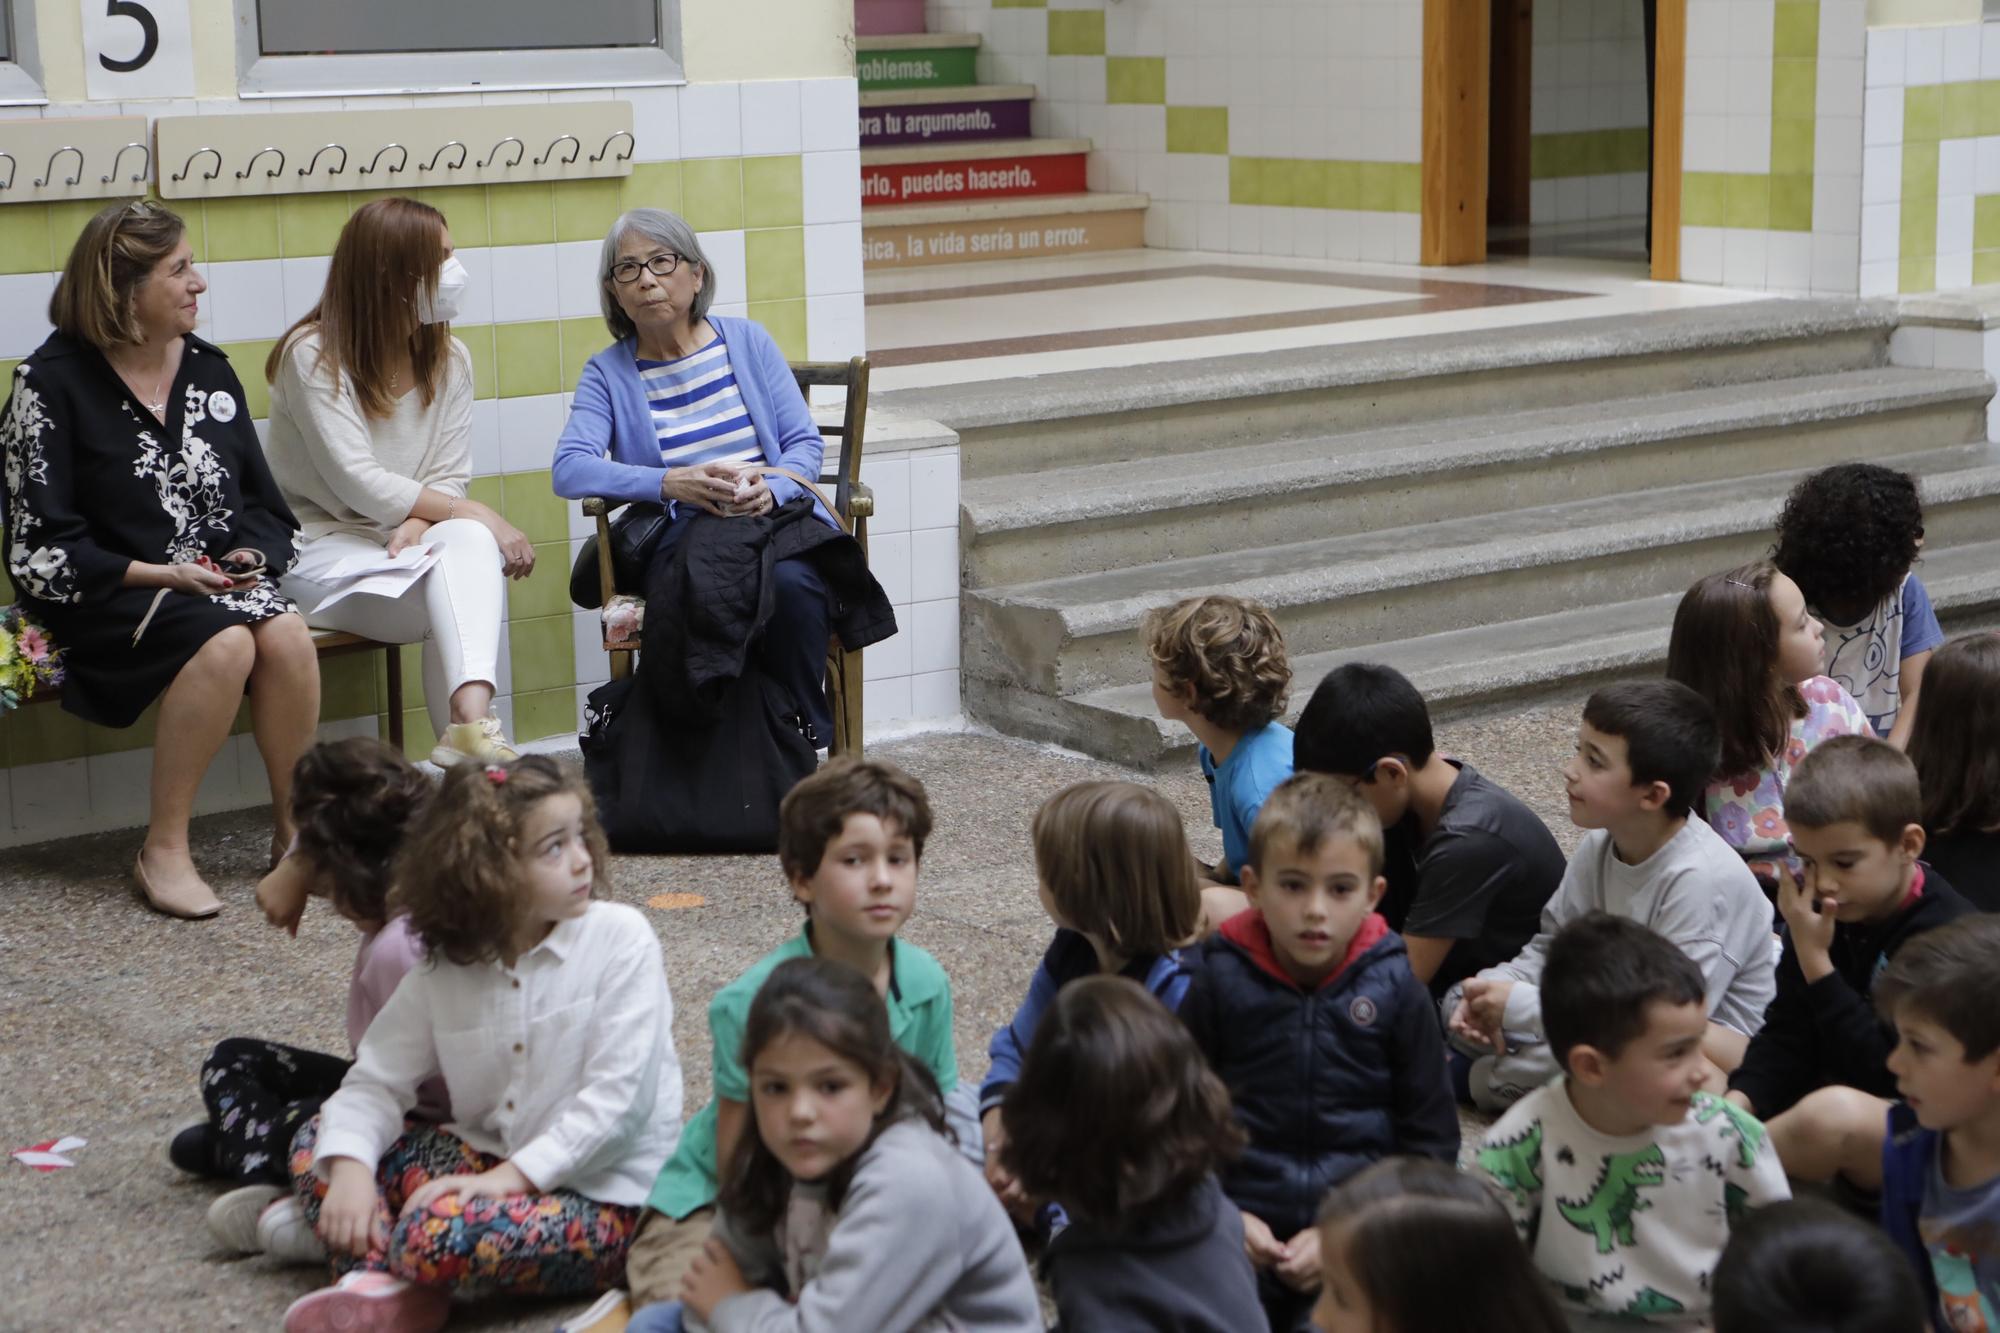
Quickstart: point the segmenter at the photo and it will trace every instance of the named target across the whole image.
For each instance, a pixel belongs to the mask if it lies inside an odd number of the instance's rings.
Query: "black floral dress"
[[[267,468],[237,376],[218,347],[188,334],[163,425],[138,401],[97,348],[56,333],[18,367],[0,428],[4,467],[0,495],[6,567],[25,610],[46,626],[65,655],[64,708],[88,721],[118,728],[131,725],[211,636],[233,625],[254,623],[296,609],[269,577],[248,588],[209,595],[167,592],[136,645],[133,638],[159,590],[121,586],[131,562],[177,563],[248,547],[262,553],[273,578],[296,562],[301,535]]]

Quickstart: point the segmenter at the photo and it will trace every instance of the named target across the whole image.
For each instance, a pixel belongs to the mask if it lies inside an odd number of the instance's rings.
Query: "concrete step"
[[[978,34],[907,33],[882,36],[858,36],[855,43],[857,74],[860,90],[866,92],[913,88],[957,88],[976,84],[976,59],[981,40]]]
[[[1285,721],[1292,723],[1325,673],[1348,661],[1391,663],[1411,678],[1438,717],[1616,679],[1657,674],[1663,667],[1679,590],[1636,600],[1566,610],[1549,615],[1293,656],[1294,683]],[[1114,686],[1070,696],[1050,696],[1006,683],[967,675],[966,702],[970,714],[1008,734],[1055,743],[1108,760],[1142,768],[1191,763],[1195,742],[1185,727],[1159,718],[1147,683]],[[1918,568],[1949,635],[1985,627],[2000,617],[2000,539],[1955,546],[1929,553]]]
[[[896,34],[921,34],[926,22],[924,0],[855,0],[855,32],[859,38]]]
[[[1784,494],[1808,467],[1337,536],[1021,584],[967,590],[962,599],[964,675],[1063,696],[1150,679],[1137,627],[1144,611],[1199,592],[1224,591],[1262,601],[1274,611],[1296,655],[1330,651],[1347,644],[1407,638],[1677,592],[1697,577],[1767,552],[1772,522]],[[1920,477],[1929,543],[1939,549],[2000,533],[2000,449],[1982,442],[1882,459]]]
[[[1762,300],[1639,316],[1628,315],[1330,347],[1294,349],[1122,368],[1070,372],[877,395],[880,405],[899,414],[942,421],[960,434],[963,474],[968,479],[1213,450],[1218,441],[1298,439],[1376,429],[1396,424],[1555,408],[1579,403],[1883,367],[1896,315],[1886,304],[1827,300]]]
[[[1881,368],[1434,422],[1043,471],[1032,479],[994,475],[965,481],[962,491],[961,545],[967,587],[1006,585],[1294,541],[1307,533],[1354,533],[1678,484],[1689,475],[1692,451],[1701,450],[1701,472],[1712,480],[1818,466],[1879,453],[1981,439],[1992,382],[1982,373]]]
[[[1029,106],[1037,94],[1033,85],[984,85],[958,88],[919,88],[863,92],[859,94],[860,142],[863,148],[916,143],[929,143],[1030,138]]]
[[[861,191],[863,207],[872,210],[899,204],[960,202],[1010,197],[1070,195],[1087,193],[1086,164],[1091,145],[1088,140],[1022,140],[936,144],[865,150],[862,156]]]
[[[978,200],[973,202],[888,205],[866,209],[863,221],[864,263],[870,267],[899,267],[991,259],[1047,256],[1140,247],[1143,243],[1144,214],[1150,200],[1143,194],[1081,193]]]

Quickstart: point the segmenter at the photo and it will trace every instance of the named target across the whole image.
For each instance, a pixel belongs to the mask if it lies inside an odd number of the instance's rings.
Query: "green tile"
[[[558,325],[552,320],[494,325],[494,332],[499,396],[504,398],[561,392],[561,364]]]
[[[1708,227],[1726,226],[1728,176],[1723,173],[1689,171],[1682,175],[1682,221],[1684,225]]]
[[[1111,104],[1166,104],[1166,81],[1165,60],[1161,57],[1120,57],[1107,57],[1106,66],[1107,102]]]
[[[1227,107],[1170,107],[1166,111],[1166,132],[1167,152],[1174,153],[1227,154],[1229,144]]]
[[[55,703],[42,703],[20,708],[8,715],[5,725],[9,733],[9,754],[12,765],[19,766],[81,758],[87,754],[86,725]]]
[[[561,381],[564,392],[573,390],[588,359],[609,345],[613,340],[602,318],[598,316],[568,318],[560,322],[561,362]]]
[[[1930,257],[1936,255],[1936,240],[1938,200],[1935,194],[1912,196],[1906,195],[1901,202],[1899,228],[1899,253],[1903,258]]]
[[[514,740],[525,742],[576,732],[578,727],[576,698],[573,686],[513,696]]]
[[[1050,10],[1047,15],[1047,54],[1053,56],[1102,56],[1106,54],[1105,16],[1103,10]]]
[[[1916,196],[1935,202],[1939,187],[1939,146],[1935,140],[1920,142],[1906,140],[1903,149],[1901,198],[1906,203]]]
[[[1975,285],[1985,285],[2000,283],[2000,250],[1983,250],[1974,252],[1973,261],[1973,281]]]
[[[1301,159],[1294,164],[1292,186],[1294,206],[1326,209],[1327,183],[1331,163],[1315,159]]]
[[[428,759],[437,739],[432,732],[428,712],[420,707],[404,710],[404,755],[413,761]],[[392,739],[385,714],[377,713],[378,738],[386,743]]]
[[[1336,160],[1327,163],[1324,171],[1323,208],[1350,210],[1358,209],[1360,197],[1360,163]]]
[[[1903,136],[1905,144],[1938,140],[1942,126],[1942,89],[1935,85],[1909,87],[1905,89],[1904,127]]]
[[[1262,177],[1261,172],[1261,159],[1232,156],[1229,160],[1229,202],[1238,205],[1254,205],[1261,202]]]
[[[281,195],[278,200],[280,243],[285,257],[329,256],[352,209],[348,195],[342,192]]]
[[[1978,94],[1980,85],[1974,81],[1943,85],[1942,90],[1941,138],[1963,138],[1976,136],[1979,132]]]
[[[801,158],[795,155],[746,158],[742,160],[743,224],[746,228],[795,227],[803,225],[803,195]]]
[[[1772,88],[1772,114],[1774,118],[1813,118],[1816,113],[1816,61],[1812,59],[1780,58],[1774,61]]]
[[[1388,168],[1389,164],[1370,162],[1359,163],[1360,181],[1360,209],[1367,211],[1394,211],[1394,179]]]
[[[206,200],[203,205],[207,235],[208,261],[278,258],[281,252],[278,204],[276,198],[220,198]]]
[[[1906,293],[1932,291],[1936,289],[1935,258],[1930,256],[1917,257],[1906,257],[1901,260],[1899,271],[1899,292]]]
[[[403,699],[406,704],[413,700],[423,700],[422,661],[421,645],[411,645],[398,654],[403,691]],[[378,717],[387,717],[380,710],[387,708],[389,697],[387,683],[387,656],[381,652],[367,655],[372,668],[372,690]],[[429,724],[427,716],[423,724],[427,728]]]
[[[1421,163],[1392,163],[1385,164],[1393,178],[1393,203],[1394,211],[1407,214],[1420,214],[1422,210],[1423,178]]]
[[[46,204],[12,204],[0,212],[0,274],[44,273],[57,269],[61,260],[51,250],[49,208]]]
[[[503,474],[501,514],[533,542],[555,542],[568,540],[568,503],[553,493],[549,470],[541,470]],[[552,453],[554,441],[549,441]]]
[[[521,182],[488,187],[488,214],[491,245],[547,244],[555,240],[554,189],[550,182]]]
[[[490,224],[486,186],[450,186],[419,189],[415,197],[444,213],[455,246],[459,248],[481,248],[493,243]]]
[[[796,299],[751,302],[748,306],[749,317],[759,323],[772,337],[787,360],[800,361],[807,359],[807,327],[806,300],[801,297]]]
[[[746,287],[749,301],[755,302],[802,298],[806,295],[805,279],[804,233],[802,227],[745,232]]]
[[[1975,197],[1975,218],[1973,247],[1975,251],[2000,250],[2000,194]]]
[[[568,613],[570,609],[567,586],[570,563],[570,548],[567,540],[536,545],[536,565],[528,579],[509,581],[509,621]]]
[[[1296,196],[1296,179],[1295,162],[1290,159],[1267,159],[1262,173],[1263,203],[1268,206],[1279,207],[1294,207]]]
[[[158,706],[157,702],[148,706],[131,727],[113,728],[88,725],[83,728],[87,755],[97,755],[127,752],[152,746],[156,734]]]
[[[1777,231],[1811,232],[1813,219],[1813,177],[1809,174],[1772,175],[1769,187],[1769,227]]]
[[[1773,175],[1803,174],[1810,176],[1814,170],[1815,122],[1809,119],[1785,118],[1772,121],[1770,170]]]
[[[476,399],[490,399],[498,396],[498,385],[495,361],[493,328],[489,325],[465,325],[453,324],[452,333],[466,345],[472,366]]]
[[[622,208],[649,207],[679,213],[682,207],[682,164],[678,162],[633,163],[631,174],[624,179],[622,190]]]
[[[698,232],[737,230],[744,226],[744,199],[742,160],[735,158],[690,159],[682,164],[683,192],[682,216]]]
[[[490,508],[497,512],[503,507],[503,484],[500,475],[473,476],[468,482],[467,493],[469,498]]]
[[[268,386],[264,374],[265,363],[277,340],[255,340],[221,344],[221,349],[228,357],[243,387],[245,409],[253,420],[266,418],[269,414]]]
[[[48,231],[51,253],[51,269],[60,270],[84,227],[105,205],[105,201],[93,200],[62,201],[47,206]],[[30,170],[39,172],[41,164],[35,164]],[[11,215],[6,212],[0,211],[0,219]],[[31,182],[35,177],[31,175],[25,179]],[[9,210],[19,205],[8,205]]]
[[[321,720],[333,720],[367,716],[376,713],[378,705],[378,677],[381,673],[384,653],[349,654],[321,660]],[[421,657],[420,646],[410,646],[399,655],[406,660]]]
[[[512,687],[516,696],[573,684],[577,675],[572,616],[560,615],[533,619],[512,619],[508,628]]]
[[[622,210],[622,180],[611,177],[560,183],[554,187],[555,236],[558,241],[602,241]]]
[[[1734,228],[1762,230],[1768,227],[1770,218],[1770,182],[1767,176],[1743,173],[1729,175],[1725,187],[1725,225]]]
[[[1775,7],[1774,38],[1774,54],[1779,57],[1793,57],[1814,58],[1818,52],[1819,12],[1818,0],[1777,0]]]
[[[1976,132],[1979,136],[2000,135],[2000,80],[1986,80],[1976,84]]]

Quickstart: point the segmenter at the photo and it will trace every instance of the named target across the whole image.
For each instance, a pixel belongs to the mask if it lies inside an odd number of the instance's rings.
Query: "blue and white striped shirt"
[[[687,356],[664,362],[638,359],[636,363],[657,434],[663,466],[673,468],[719,461],[764,461],[763,453],[736,382],[725,342],[719,337]]]

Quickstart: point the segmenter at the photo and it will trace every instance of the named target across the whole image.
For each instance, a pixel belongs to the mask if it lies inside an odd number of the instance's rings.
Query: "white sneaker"
[[[631,1317],[629,1298],[624,1290],[615,1288],[607,1292],[583,1312],[564,1321],[555,1333],[616,1333],[626,1327]]]
[[[290,1194],[272,1201],[258,1216],[256,1222],[256,1238],[263,1252],[283,1262],[302,1264],[324,1263],[327,1258],[325,1246],[310,1225],[297,1198]]]
[[[439,1288],[417,1286],[377,1271],[350,1272],[333,1285],[298,1299],[286,1311],[283,1326],[285,1333],[333,1333],[337,1330],[375,1330],[387,1333],[433,1333],[445,1325],[450,1309],[449,1295]]]
[[[263,1246],[259,1238],[259,1218],[262,1212],[285,1193],[275,1184],[254,1184],[240,1187],[217,1197],[208,1209],[206,1219],[208,1227],[217,1240],[237,1253],[250,1254],[262,1252]]]
[[[518,753],[506,738],[498,717],[490,714],[473,722],[450,724],[431,753],[430,761],[442,769],[464,763],[499,764],[509,762],[518,757]]]

